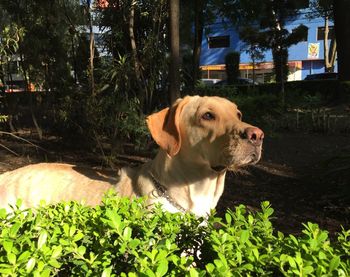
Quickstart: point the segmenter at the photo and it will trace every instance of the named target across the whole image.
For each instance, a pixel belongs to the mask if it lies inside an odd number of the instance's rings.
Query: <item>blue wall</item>
[[[244,50],[248,47],[239,38],[238,34],[235,29],[226,22],[226,24],[223,20],[219,20],[215,23],[205,27],[202,43],[202,49],[200,65],[211,65],[224,64],[226,54],[233,51],[237,51],[241,53],[240,60],[241,63],[251,63],[251,60],[249,56]],[[301,24],[303,24],[309,28],[307,41],[299,42],[298,44],[294,45],[289,48],[289,61],[303,61],[302,76],[303,80],[307,74],[324,72],[323,55],[323,41],[317,41],[317,28],[325,26],[323,18],[318,18],[310,20],[305,16],[305,12],[303,12],[295,19],[288,21],[285,27],[290,31]],[[230,48],[215,48],[209,49],[207,37],[219,36],[223,36],[228,34],[230,37]],[[320,43],[319,60],[308,60],[308,43],[316,43],[316,42]],[[271,51],[266,51],[265,54],[264,62],[272,62],[272,56]],[[331,22],[330,25],[334,25]]]

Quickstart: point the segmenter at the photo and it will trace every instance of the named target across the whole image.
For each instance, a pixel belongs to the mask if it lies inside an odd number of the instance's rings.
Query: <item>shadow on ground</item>
[[[274,137],[266,138],[264,157],[258,165],[247,168],[243,173],[229,173],[226,181],[225,192],[218,205],[218,211],[221,215],[226,208],[243,203],[253,210],[259,209],[261,201],[269,200],[275,211],[273,220],[275,228],[287,233],[299,233],[302,228],[302,223],[310,221],[318,224],[332,233],[341,230],[341,226],[350,228],[350,196],[349,192],[350,180],[349,175],[336,177],[327,174],[329,166],[326,161],[343,153],[344,149],[348,149],[349,137],[345,136],[310,134],[305,133],[293,134],[284,133]]]

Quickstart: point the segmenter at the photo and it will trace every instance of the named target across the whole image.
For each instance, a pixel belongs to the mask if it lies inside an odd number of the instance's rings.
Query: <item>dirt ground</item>
[[[244,204],[253,210],[259,209],[261,201],[269,200],[275,211],[273,219],[275,228],[286,233],[300,233],[303,224],[309,221],[317,223],[324,229],[329,230],[332,235],[341,229],[342,224],[346,229],[350,228],[350,195],[345,195],[345,186],[350,186],[350,180],[334,181],[324,177],[325,168],[324,162],[349,148],[350,135],[330,135],[299,132],[301,133],[279,133],[267,136],[264,143],[264,151],[262,160],[257,165],[245,169],[239,173],[231,173],[227,175],[225,190],[217,208],[220,215],[228,208],[234,208],[235,205]],[[12,138],[8,135],[1,135],[0,140],[0,173],[31,163],[42,162],[66,162],[90,166],[104,166],[97,154],[79,150],[79,143],[67,145],[57,141],[55,137],[48,137],[43,141],[32,140],[39,148],[26,142]],[[122,163],[142,161],[142,157],[130,157],[120,156]],[[10,150],[16,152],[11,154]]]
[[[262,161],[242,174],[230,174],[227,179],[224,195],[219,204],[220,212],[226,207],[242,203],[254,210],[260,207],[261,201],[269,200],[275,211],[273,221],[276,228],[286,233],[300,233],[303,223],[310,221],[316,223],[333,234],[341,229],[341,225],[348,230],[350,226],[350,195],[344,194],[349,192],[350,178],[333,179],[327,176],[327,170],[326,161],[339,155],[349,148],[350,136],[303,133],[281,133],[266,138],[264,142],[264,151]]]

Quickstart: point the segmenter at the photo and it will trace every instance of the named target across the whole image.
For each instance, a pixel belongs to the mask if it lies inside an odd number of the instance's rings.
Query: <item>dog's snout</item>
[[[256,127],[249,127],[244,130],[243,137],[253,143],[259,145],[262,143],[264,136],[264,134],[262,130]]]

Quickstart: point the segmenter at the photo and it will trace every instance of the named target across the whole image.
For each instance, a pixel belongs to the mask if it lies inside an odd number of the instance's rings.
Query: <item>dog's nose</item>
[[[259,145],[262,143],[264,136],[264,134],[262,130],[256,127],[249,127],[244,130],[244,137],[254,144]]]

